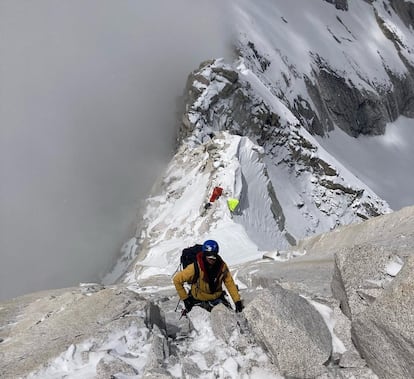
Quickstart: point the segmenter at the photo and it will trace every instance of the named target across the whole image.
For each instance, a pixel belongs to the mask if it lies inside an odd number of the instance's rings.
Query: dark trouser
[[[194,305],[199,306],[205,309],[210,312],[217,305],[221,303],[222,304],[226,306],[227,308],[232,309],[232,308],[229,302],[226,297],[226,293],[224,292],[223,291],[219,298],[212,300],[207,301],[203,301],[196,299],[194,300],[196,301]]]

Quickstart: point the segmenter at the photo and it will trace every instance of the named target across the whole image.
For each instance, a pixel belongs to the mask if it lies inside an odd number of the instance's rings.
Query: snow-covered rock
[[[261,81],[254,71],[247,69],[243,61],[232,65],[217,60],[203,64],[190,77],[187,86],[188,95],[181,138],[188,137],[192,143],[197,144],[211,138],[216,131],[226,130],[233,134],[246,136],[262,148],[263,172],[268,178],[268,191],[265,195],[273,200],[271,208],[279,229],[285,231],[285,239],[291,244],[307,235],[331,229],[340,224],[348,223],[385,213],[390,211],[389,206],[324,150],[279,98]],[[247,184],[254,183],[258,174],[252,174],[240,153],[242,175]],[[294,221],[300,218],[306,219],[306,228]],[[247,212],[253,212],[257,205],[253,202]],[[243,188],[245,197],[250,200],[248,189]],[[254,156],[247,156],[250,162],[255,161]],[[232,71],[231,81],[227,79]],[[198,84],[201,77],[203,85]]]
[[[297,251],[285,262],[268,259],[244,263],[234,267],[234,275],[246,305],[245,310],[239,315],[223,307],[216,307],[211,314],[196,306],[187,317],[180,318],[181,308],[170,276],[161,274],[142,278],[126,287],[122,285],[104,286],[91,283],[75,288],[36,293],[0,303],[0,334],[1,376],[7,378],[57,378],[69,375],[74,378],[108,377],[119,374],[141,377],[212,377],[281,378],[282,367],[275,363],[275,353],[287,359],[284,364],[306,361],[313,376],[320,379],[361,378],[394,377],[410,373],[411,351],[409,346],[399,350],[402,341],[410,341],[412,334],[410,321],[412,305],[410,292],[412,277],[412,266],[406,258],[413,243],[412,237],[414,206],[353,225],[342,227],[323,235],[310,238],[302,245],[310,248],[304,255]],[[321,293],[322,283],[329,284],[332,277],[335,251],[358,249],[363,245],[373,246],[375,242],[376,248],[396,253],[380,266],[381,275],[389,277],[390,283],[365,311],[358,313],[353,320],[351,341],[350,322],[343,314],[339,314],[338,301],[334,300],[327,291]],[[315,342],[309,333],[318,341],[323,337],[321,359],[313,366],[308,359],[309,352],[300,353],[307,344]],[[389,357],[388,372],[376,357]],[[354,254],[352,266],[358,266],[359,256]],[[294,339],[287,332],[296,326]],[[326,269],[317,271],[316,267],[326,263]],[[376,344],[372,345],[371,336],[375,336]],[[265,318],[266,332],[261,323]],[[278,332],[280,325],[287,325]],[[307,378],[306,373],[297,377]]]
[[[63,377],[68,374],[72,377],[86,378],[96,371],[99,377],[106,378],[117,372],[138,374],[144,370],[149,360],[149,351],[154,337],[150,331],[158,324],[161,329],[165,330],[164,320],[161,316],[158,308],[140,296],[124,287],[115,286],[87,291],[83,287],[48,291],[23,296],[1,304],[0,309],[1,338],[0,349],[1,362],[0,369],[0,377],[10,379],[19,377],[38,378],[52,378]],[[138,359],[134,363],[131,359],[131,355]]]

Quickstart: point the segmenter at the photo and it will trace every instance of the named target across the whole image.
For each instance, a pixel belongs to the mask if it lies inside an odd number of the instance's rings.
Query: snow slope
[[[259,76],[261,81],[286,104],[292,105],[298,97],[313,104],[304,81],[305,77],[312,81],[315,60],[322,60],[330,70],[336,72],[350,84],[359,88],[376,93],[392,88],[393,84],[390,79],[389,73],[401,78],[408,73],[404,60],[412,65],[414,61],[414,46],[413,29],[407,26],[398,16],[388,2],[375,2],[353,1],[348,2],[348,11],[343,11],[325,1],[317,1],[295,0],[290,2],[262,0],[254,2],[240,0],[234,3],[236,33],[242,53],[252,58],[251,51],[245,47],[253,41],[256,52],[270,62],[269,66],[263,71],[255,59],[248,60],[249,67]],[[323,138],[318,138],[319,143],[362,181],[389,203],[394,210],[414,203],[414,178],[409,174],[414,162],[414,153],[411,147],[414,142],[414,120],[402,117],[389,123],[384,136],[351,138],[336,128]],[[387,32],[393,35],[397,42],[396,47],[391,40],[386,37]],[[384,20],[381,27],[377,21],[375,13]]]
[[[254,1],[238,0],[234,5],[236,34],[242,46],[246,46],[248,41],[252,41],[258,51],[271,62],[264,75],[264,82],[268,81],[291,102],[299,94],[309,100],[303,81],[305,75],[312,79],[312,71],[315,55],[327,62],[331,68],[356,86],[372,91],[376,91],[376,86],[390,87],[391,83],[387,70],[391,70],[397,75],[405,74],[407,70],[391,41],[387,39],[376,20],[373,8],[388,20],[385,26],[392,30],[403,39],[402,55],[413,64],[414,60],[412,53],[414,45],[412,37],[412,32],[386,3],[374,1],[372,5],[364,1],[350,1],[348,11],[343,11],[325,1],[294,0],[289,2],[265,0]]]

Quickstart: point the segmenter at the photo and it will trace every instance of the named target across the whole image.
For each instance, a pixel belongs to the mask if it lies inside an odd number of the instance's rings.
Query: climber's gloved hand
[[[240,300],[236,302],[235,303],[236,311],[237,313],[241,312],[244,308],[243,304],[241,300]]]
[[[185,308],[188,314],[188,312],[190,312],[195,303],[195,301],[194,299],[190,294],[184,301]]]

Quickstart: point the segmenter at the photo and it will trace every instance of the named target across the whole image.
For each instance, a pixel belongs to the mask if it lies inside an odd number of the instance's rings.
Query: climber
[[[209,200],[210,203],[212,203],[216,200],[222,195],[223,189],[223,188],[217,186],[215,187],[214,187],[213,191]]]
[[[199,306],[209,311],[216,305],[222,303],[226,306],[231,309],[230,304],[222,287],[223,283],[230,294],[235,305],[236,312],[241,312],[244,308],[237,288],[227,265],[219,255],[219,247],[217,242],[213,240],[208,240],[203,243],[201,251],[196,255],[196,261],[177,273],[173,278],[173,281],[180,299],[184,301],[185,309],[183,314],[189,313],[194,305]],[[190,283],[191,287],[188,294],[184,286],[185,282]],[[195,265],[198,265],[198,276]]]

